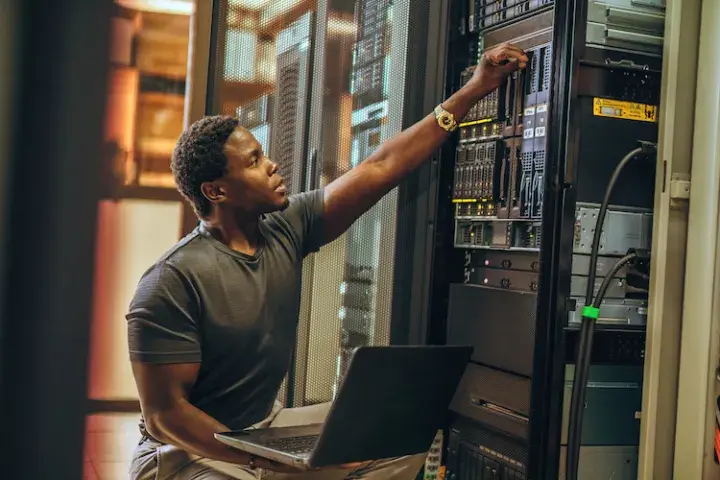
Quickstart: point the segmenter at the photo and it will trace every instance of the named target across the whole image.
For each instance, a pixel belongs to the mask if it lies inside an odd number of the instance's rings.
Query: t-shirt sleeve
[[[133,362],[156,363],[196,363],[201,361],[201,348],[198,322],[200,305],[195,291],[185,276],[173,266],[165,263],[155,266],[145,274],[139,283],[127,315],[128,337],[130,358]]]
[[[324,206],[324,189],[319,189],[308,192],[297,194],[290,197],[290,205],[280,214],[290,226],[299,240],[299,244],[301,248],[302,256],[318,251],[326,242],[323,222]]]

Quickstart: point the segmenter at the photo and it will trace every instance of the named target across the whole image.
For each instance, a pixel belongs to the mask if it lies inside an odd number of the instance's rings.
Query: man
[[[445,142],[455,125],[480,99],[497,88],[513,70],[526,67],[527,57],[518,47],[503,45],[485,53],[471,80],[427,117],[385,143],[365,161],[323,189],[289,197],[275,164],[265,156],[258,141],[232,117],[208,117],[197,122],[181,135],[173,155],[172,168],[178,188],[194,208],[200,220],[199,227],[170,250],[143,275],[127,315],[130,356],[142,407],[141,439],[131,466],[131,478],[186,479],[340,479],[345,478],[414,479],[424,461],[423,455],[360,466],[346,466],[305,473],[229,448],[214,439],[214,433],[257,426],[322,423],[327,405],[281,410],[274,401],[289,365],[296,338],[303,257],[343,234],[349,226]]]

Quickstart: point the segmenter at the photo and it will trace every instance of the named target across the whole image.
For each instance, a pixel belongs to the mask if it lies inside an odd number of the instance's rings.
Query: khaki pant
[[[131,467],[130,476],[131,480],[227,480],[231,479],[248,480],[331,480],[354,479],[381,480],[414,480],[424,463],[426,454],[369,462],[354,470],[338,469],[323,469],[319,471],[291,474],[262,471],[252,471],[242,466],[196,456],[171,445],[162,445],[148,439],[140,443],[136,449]],[[322,423],[327,415],[330,403],[306,407],[294,408],[282,408],[278,403],[269,417],[253,427],[255,428],[309,425]]]

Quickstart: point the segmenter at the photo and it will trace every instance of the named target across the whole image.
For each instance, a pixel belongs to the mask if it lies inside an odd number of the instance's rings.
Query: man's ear
[[[210,202],[217,203],[223,202],[226,198],[226,194],[225,189],[213,182],[205,182],[201,184],[201,190],[203,194]]]

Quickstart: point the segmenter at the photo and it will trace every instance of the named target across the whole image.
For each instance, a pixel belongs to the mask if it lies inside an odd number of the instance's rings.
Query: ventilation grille
[[[542,81],[542,85],[541,90],[546,91],[550,89],[551,72],[552,52],[552,48],[553,47],[549,46],[544,49],[544,56],[543,63],[544,61],[543,72],[544,72]]]
[[[296,149],[300,147],[297,141],[295,128],[298,108],[298,88],[300,73],[300,66],[296,62],[284,67],[278,72],[277,81],[277,88],[280,95],[277,99],[278,104],[272,138],[272,159],[278,166],[279,173],[284,177],[288,191],[295,193],[298,186],[293,185],[293,164],[296,157]]]

